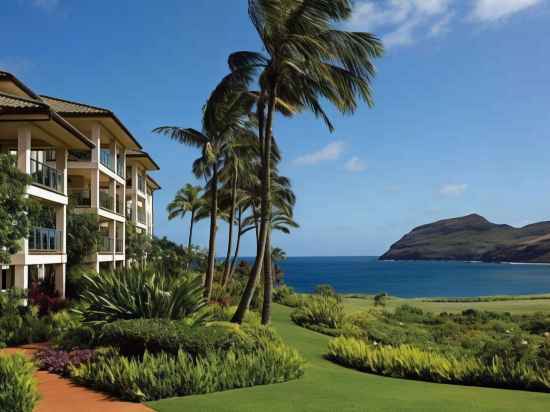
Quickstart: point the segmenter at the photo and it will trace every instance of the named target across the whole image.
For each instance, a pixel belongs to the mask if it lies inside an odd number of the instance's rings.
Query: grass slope
[[[466,309],[484,310],[498,312],[509,312],[513,314],[521,314],[550,311],[550,300],[547,295],[540,295],[547,297],[544,299],[534,299],[528,296],[523,299],[519,296],[513,300],[500,300],[485,302],[443,302],[427,301],[420,299],[404,299],[392,297],[386,300],[386,304],[385,309],[392,310],[401,305],[408,304],[429,312],[436,313],[440,313],[445,311],[451,313],[459,313]],[[353,298],[349,297],[344,299],[345,309],[350,313],[369,309],[373,307],[373,298],[368,296],[364,298]]]
[[[382,377],[363,373],[341,367],[324,359],[329,338],[294,325],[289,318],[291,309],[276,304],[274,311],[273,324],[285,341],[299,350],[308,362],[305,377],[299,380],[276,385],[260,386],[211,394],[170,399],[149,403],[150,407],[159,412],[176,412],[187,411],[202,412],[227,411],[235,412],[326,411],[461,411],[547,411],[550,404],[550,395],[538,393],[436,384]]]

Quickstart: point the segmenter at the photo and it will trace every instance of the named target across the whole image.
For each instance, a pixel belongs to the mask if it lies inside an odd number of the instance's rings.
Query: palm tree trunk
[[[238,214],[238,228],[236,245],[234,254],[233,258],[231,262],[229,274],[225,284],[223,285],[225,288],[226,284],[229,284],[233,276],[235,270],[236,262],[237,259],[239,254],[240,244],[242,233],[241,234],[242,218],[242,209],[243,208],[239,207]]]
[[[259,105],[259,129],[260,141],[263,141],[265,147],[263,152],[262,163],[263,174],[262,179],[261,214],[261,219],[259,239],[259,245],[256,258],[255,265],[250,275],[241,300],[232,321],[237,323],[241,323],[250,305],[259,277],[261,273],[267,240],[268,230],[270,223],[271,201],[271,146],[272,140],[271,135],[271,131],[273,120],[273,115],[276,98],[276,87],[274,84],[270,90],[266,124],[263,126],[263,105]]]
[[[189,234],[187,252],[188,250],[188,257],[187,270],[189,270],[191,265],[192,258],[191,251],[192,241],[193,229],[195,214],[195,210],[193,209],[191,213],[191,217]]]
[[[264,294],[262,312],[262,325],[266,325],[270,323],[271,318],[272,300],[273,285],[272,274],[271,246],[271,230],[268,231],[265,254],[264,257]]]
[[[231,207],[229,219],[229,232],[227,250],[225,262],[224,267],[224,271],[222,279],[222,285],[225,286],[229,275],[230,267],[230,261],[233,243],[233,222],[235,213],[236,203],[237,179],[237,167],[235,164],[231,197]]]
[[[211,217],[210,226],[210,233],[208,257],[207,273],[206,274],[204,296],[208,301],[210,298],[212,289],[215,266],[215,244],[217,228],[218,196],[217,182],[218,178],[217,161],[214,165],[212,180],[212,190],[211,209],[210,213]]]

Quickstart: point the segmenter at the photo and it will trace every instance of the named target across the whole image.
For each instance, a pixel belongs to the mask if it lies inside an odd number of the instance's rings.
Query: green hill
[[[472,261],[501,262],[550,263],[550,222],[541,222],[518,228],[503,224],[494,224],[476,213],[462,217],[442,220],[415,228],[392,246],[380,259],[385,260],[449,260]]]

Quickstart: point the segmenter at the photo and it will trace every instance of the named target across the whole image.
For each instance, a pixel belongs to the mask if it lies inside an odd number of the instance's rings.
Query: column
[[[45,265],[43,264],[39,264],[38,267],[38,279],[40,280],[44,280],[45,278]]]
[[[66,241],[67,237],[66,218],[66,213],[67,205],[61,205],[56,208],[56,229],[61,232],[59,241],[60,243],[59,250],[62,254],[66,254]],[[58,241],[56,238],[56,242]]]
[[[31,131],[29,127],[18,128],[18,156],[17,163],[18,169],[22,172],[26,174],[31,174]]]
[[[101,126],[96,123],[92,125],[91,134],[91,138],[92,142],[97,146],[92,150],[91,162],[98,164],[100,160],[101,141],[100,137],[101,133]]]
[[[63,148],[56,148],[56,169],[63,174],[63,192],[66,196],[68,192],[67,181],[67,163],[68,153],[67,149]]]
[[[133,219],[132,219],[136,224],[138,221],[138,193],[137,195],[138,189],[138,173],[137,166],[133,165],[132,168],[132,176],[133,186],[132,207],[132,211]]]
[[[56,264],[55,266],[54,264],[55,276],[55,288],[58,293],[59,293],[60,297],[65,298],[66,286],[66,265],[64,264]]]
[[[15,268],[15,272],[14,287],[20,289],[28,289],[29,285],[28,284],[28,265],[16,265]]]
[[[99,194],[100,190],[99,179],[99,169],[92,169],[91,172],[90,179],[91,183],[90,188],[91,186],[91,208],[95,208],[98,209],[99,207]]]

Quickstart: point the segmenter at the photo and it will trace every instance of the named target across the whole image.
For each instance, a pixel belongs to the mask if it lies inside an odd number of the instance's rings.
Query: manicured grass
[[[513,314],[519,314],[532,313],[540,311],[550,311],[550,299],[532,299],[532,298],[508,300],[483,302],[443,302],[425,301],[421,299],[403,299],[391,297],[387,299],[385,309],[392,310],[403,304],[408,304],[429,312],[436,313],[445,312],[454,313],[461,312],[466,309],[471,309],[492,311],[499,312],[509,312]],[[372,297],[356,298],[348,297],[344,299],[345,309],[350,313],[368,309],[374,306]]]
[[[292,323],[289,316],[292,309],[275,305],[273,324],[287,343],[297,348],[308,361],[305,377],[299,380],[278,384],[190,397],[169,399],[147,404],[158,412],[202,411],[229,411],[240,412],[255,411],[427,411],[546,411],[550,402],[549,394],[428,383],[382,377],[347,369],[327,361],[323,357],[327,350],[328,337],[297,326]]]

